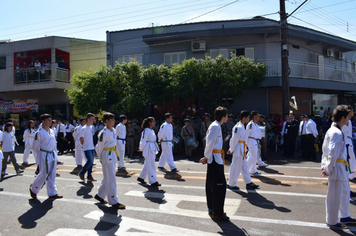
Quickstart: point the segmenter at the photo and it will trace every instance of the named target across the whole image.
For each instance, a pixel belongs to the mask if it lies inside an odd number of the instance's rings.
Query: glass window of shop
[[[313,115],[318,116],[322,115],[320,114],[325,114],[325,112],[329,112],[331,113],[338,104],[338,94],[328,94],[314,93],[312,94],[313,108]],[[322,110],[321,108],[322,106]]]

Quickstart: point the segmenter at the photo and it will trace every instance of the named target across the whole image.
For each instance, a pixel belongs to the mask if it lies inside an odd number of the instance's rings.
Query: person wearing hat
[[[303,113],[301,116],[301,121],[299,125],[299,129],[298,134],[301,141],[301,147],[302,153],[301,157],[304,158],[306,157],[307,149],[307,143],[306,126],[307,123],[306,114]]]
[[[184,120],[184,124],[185,124],[181,131],[181,135],[184,141],[185,145],[185,153],[187,158],[188,158],[192,156],[192,150],[187,144],[188,140],[192,138],[196,139],[195,138],[194,130],[191,124],[190,125],[190,120],[191,119],[187,118]]]
[[[292,111],[291,113],[290,111],[289,118],[286,122],[286,124],[285,128],[286,132],[284,136],[285,152],[288,156],[288,157],[293,158],[294,156],[295,149],[296,143],[296,137],[298,136],[299,122],[296,120],[294,115]]]
[[[307,159],[310,160],[315,160],[316,158],[315,148],[314,147],[315,139],[318,135],[318,132],[316,124],[311,118],[310,120],[310,115],[307,115],[306,119],[307,121],[306,127],[307,141]]]
[[[210,119],[211,117],[212,116],[208,113],[205,113],[204,116],[204,121],[201,123],[200,132],[201,135],[203,146],[204,149],[206,145],[206,132],[208,129],[211,123],[212,123]]]
[[[58,145],[58,155],[62,155],[64,153],[65,143],[64,139],[66,135],[66,130],[64,124],[63,124],[61,119],[57,120],[57,122],[56,133]]]

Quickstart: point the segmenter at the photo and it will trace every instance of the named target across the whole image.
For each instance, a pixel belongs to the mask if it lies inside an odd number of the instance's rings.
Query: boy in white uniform
[[[39,166],[40,172],[35,178],[29,189],[31,197],[34,199],[36,199],[39,192],[42,187],[46,182],[47,189],[47,193],[49,197],[54,199],[59,198],[63,198],[63,196],[57,194],[57,189],[55,183],[56,172],[57,164],[57,151],[56,146],[57,144],[54,132],[50,128],[52,121],[52,116],[49,114],[42,114],[41,117],[42,124],[42,128],[37,131],[35,135],[35,139],[33,145],[33,150],[37,153],[39,162]]]
[[[348,123],[349,117],[349,111],[347,105],[339,105],[334,110],[332,116],[334,122],[326,133],[322,149],[322,159],[321,168],[323,172],[321,176],[328,176],[328,189],[325,204],[326,202],[326,224],[331,228],[339,228],[343,226],[338,221],[338,212],[339,214],[341,223],[345,223],[354,222],[354,219],[349,216],[347,217],[342,217],[340,213],[343,211],[345,212],[349,212],[349,203],[351,203],[344,198],[345,194],[349,194],[349,175],[350,167],[347,161],[347,156],[345,142],[345,138],[342,132],[342,127]]]
[[[176,166],[174,162],[173,153],[173,127],[171,123],[172,123],[173,118],[171,114],[170,113],[166,113],[165,115],[166,121],[162,124],[158,133],[158,139],[161,144],[162,150],[162,151],[158,165],[158,169],[161,170],[165,170],[164,166],[167,162],[171,171],[172,172],[177,172]]]
[[[120,118],[120,122],[116,127],[117,142],[116,147],[119,157],[120,161],[118,161],[118,171],[127,169],[125,167],[124,161],[125,153],[126,135],[126,127],[125,125],[127,121],[127,117],[124,115],[120,115],[119,120]]]
[[[82,168],[82,163],[84,157],[85,159],[85,155],[83,150],[83,146],[80,141],[80,135],[82,127],[86,124],[86,119],[82,118],[80,120],[80,124],[76,127],[75,128],[73,133],[73,137],[75,141],[75,160],[77,167],[78,168]]]
[[[27,125],[27,127],[23,135],[23,142],[25,143],[25,147],[23,157],[23,161],[22,166],[28,166],[28,162],[31,151],[35,157],[35,159],[37,155],[33,152],[33,147],[32,149],[35,134],[34,127],[34,122],[31,120],[30,120]],[[37,159],[36,162],[37,163],[38,163]]]
[[[210,125],[207,131],[206,138],[206,146],[204,152],[204,157],[200,159],[200,163],[204,164],[208,164],[207,168],[206,185],[205,187],[207,200],[208,212],[212,218],[217,220],[228,221],[229,217],[224,212],[224,204],[226,193],[226,181],[224,171],[224,161],[225,163],[224,155],[222,134],[221,125],[228,120],[228,110],[223,107],[217,107],[214,112],[215,121]]]
[[[247,166],[248,164],[250,174],[261,174],[261,172],[257,171],[256,164],[258,156],[259,147],[259,143],[262,137],[261,131],[259,127],[259,126],[255,123],[259,121],[259,115],[258,111],[252,111],[251,114],[251,120],[248,124],[246,128],[246,134],[245,141],[248,147],[247,162]]]
[[[229,155],[233,155],[232,158],[232,162],[230,166],[229,178],[227,188],[234,190],[239,190],[239,187],[237,187],[238,178],[241,172],[243,180],[246,185],[246,189],[256,189],[260,187],[253,183],[250,176],[247,164],[246,159],[247,146],[245,140],[246,134],[245,125],[249,120],[249,115],[248,111],[244,110],[240,112],[240,121],[233,127],[232,132],[232,136],[230,140],[230,148],[228,152]]]
[[[119,158],[119,156],[116,150],[116,146],[117,140],[116,131],[113,127],[115,124],[115,116],[111,113],[105,112],[103,116],[103,120],[106,124],[106,126],[98,135],[98,142],[95,148],[98,155],[100,159],[102,166],[103,175],[103,179],[97,193],[94,198],[100,202],[104,204],[109,203],[113,207],[119,209],[124,209],[126,205],[119,203],[117,195],[116,180],[115,171],[116,163]],[[104,200],[107,196],[108,201]]]

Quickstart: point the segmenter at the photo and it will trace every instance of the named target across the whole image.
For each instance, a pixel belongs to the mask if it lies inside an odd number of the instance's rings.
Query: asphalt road
[[[9,174],[0,184],[4,191],[0,192],[0,236],[7,235],[43,235],[58,236],[103,235],[256,235],[354,235],[356,231],[356,225],[337,231],[330,230],[325,224],[325,195],[327,190],[326,179],[320,177],[320,163],[302,160],[297,158],[291,159],[284,159],[279,154],[269,153],[268,167],[259,169],[263,175],[252,178],[254,182],[260,185],[260,189],[253,191],[246,191],[241,176],[239,180],[240,191],[227,190],[225,210],[231,222],[215,222],[208,216],[204,191],[206,167],[198,163],[199,156],[189,160],[182,158],[177,158],[176,164],[182,175],[182,179],[170,179],[168,174],[158,171],[158,181],[162,183],[162,187],[151,187],[138,184],[136,180],[143,163],[143,159],[139,157],[125,160],[128,171],[136,172],[132,177],[117,177],[117,185],[119,201],[127,206],[125,210],[116,210],[107,205],[99,204],[94,198],[102,178],[101,163],[95,158],[96,167],[93,176],[99,181],[93,182],[82,182],[77,175],[74,158],[70,153],[59,157],[65,165],[59,165],[57,171],[61,176],[56,178],[58,193],[64,195],[64,199],[52,200],[47,199],[46,187],[42,189],[38,196],[38,200],[31,200],[28,189],[34,178],[35,165],[28,166],[22,175],[16,175],[11,163],[7,166]],[[351,201],[351,216],[356,217],[356,202]],[[22,153],[16,153],[17,161],[22,164]],[[228,163],[224,168],[228,178]],[[352,190],[356,191],[356,185],[351,183]],[[31,154],[30,162],[34,164],[34,158]]]

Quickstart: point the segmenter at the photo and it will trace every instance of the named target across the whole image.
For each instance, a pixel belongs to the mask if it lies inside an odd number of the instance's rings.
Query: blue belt
[[[118,137],[117,140],[122,140],[122,143],[125,144],[125,141],[128,141],[128,139],[123,139]]]

